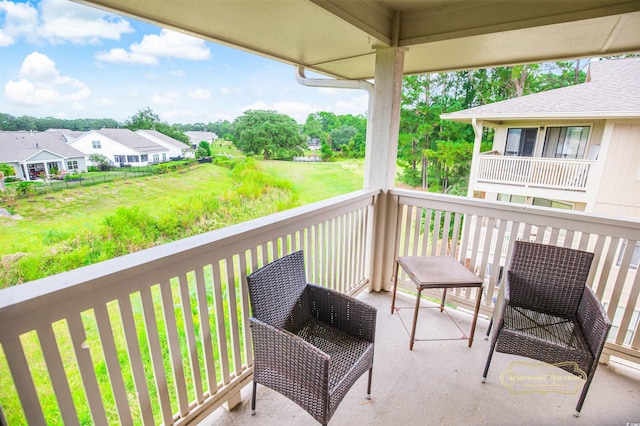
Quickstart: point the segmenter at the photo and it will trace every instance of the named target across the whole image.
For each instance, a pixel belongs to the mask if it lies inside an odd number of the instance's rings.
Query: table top
[[[433,288],[481,287],[483,283],[481,279],[466,268],[458,261],[454,258],[449,256],[411,256],[409,257],[398,257],[397,261],[402,268],[411,278],[416,286],[422,289]]]

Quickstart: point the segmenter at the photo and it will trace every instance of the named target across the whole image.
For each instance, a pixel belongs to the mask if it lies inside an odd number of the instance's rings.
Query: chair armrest
[[[249,318],[252,335],[254,355],[254,375],[257,381],[277,390],[289,398],[303,393],[310,398],[321,400],[328,385],[330,356],[314,346],[288,331],[274,327],[253,317]]]
[[[366,303],[339,292],[312,284],[308,284],[309,299],[311,308],[311,315],[315,318],[343,331],[371,342],[375,341],[375,330],[377,309]]]
[[[611,325],[603,306],[589,287],[585,287],[578,309],[577,318],[585,338],[593,355],[596,360],[600,357],[601,352],[604,346]]]

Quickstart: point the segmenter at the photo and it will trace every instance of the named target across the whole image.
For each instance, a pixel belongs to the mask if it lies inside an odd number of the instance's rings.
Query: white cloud
[[[193,99],[196,100],[206,100],[211,98],[211,93],[209,90],[203,89],[196,89],[188,92],[188,96]]]
[[[242,93],[242,89],[236,87],[232,87],[224,86],[220,88],[219,91],[222,94],[227,94]]]
[[[176,91],[168,92],[162,94],[157,94],[152,96],[151,101],[154,104],[169,104],[173,103],[177,100],[182,96],[180,92]]]
[[[182,70],[174,70],[170,72],[170,75],[180,77],[182,77],[186,75],[186,72]]]
[[[61,104],[80,101],[88,98],[91,93],[90,89],[81,81],[71,77],[61,75],[54,62],[48,57],[38,52],[33,52],[24,59],[19,74],[20,79],[16,81],[11,80],[6,83],[4,89],[5,96],[16,104],[31,106]]]
[[[16,3],[8,1],[0,1],[0,17],[4,12],[4,27],[0,28],[0,46],[9,46],[14,44],[19,37],[33,35],[36,31],[38,24],[38,12],[30,3]]]
[[[134,32],[129,22],[122,18],[97,9],[65,0],[41,0],[38,9],[30,3],[15,2],[4,0],[0,0],[0,19],[4,15],[4,26],[0,28],[0,46],[8,46],[16,43],[19,38],[25,38],[31,41],[38,41],[45,40],[53,44],[68,42],[79,44],[98,44],[102,39],[119,40],[123,33]]]
[[[39,35],[54,43],[60,43],[68,41],[79,44],[98,44],[101,39],[120,40],[123,33],[130,33],[134,31],[129,22],[122,18],[95,8],[86,6],[65,0],[41,0],[40,7],[42,24],[39,28]]]
[[[141,53],[129,52],[121,48],[115,48],[105,52],[100,52],[95,55],[96,59],[107,62],[120,63],[136,63],[148,65],[154,65],[158,63],[158,59],[153,56]]]
[[[96,59],[111,62],[122,62],[137,63],[149,65],[154,65],[158,63],[160,58],[174,58],[190,60],[205,60],[210,58],[210,50],[203,40],[176,32],[164,29],[159,34],[149,34],[145,35],[140,43],[135,43],[129,46],[129,50],[121,49],[112,49],[107,52],[101,52],[96,55]]]

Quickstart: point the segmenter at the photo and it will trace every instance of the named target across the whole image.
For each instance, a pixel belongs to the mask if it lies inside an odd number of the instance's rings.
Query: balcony
[[[481,155],[478,160],[477,184],[473,186],[477,190],[491,192],[507,192],[505,185],[511,193],[518,188],[525,190],[521,194],[579,202],[587,202],[590,182],[590,175],[596,164],[596,160],[573,160],[549,158],[523,157],[491,155]]]
[[[487,384],[480,384],[481,368],[489,348],[479,336],[486,330],[486,320],[480,323],[472,349],[462,342],[420,342],[409,352],[407,337],[396,316],[388,313],[392,265],[396,255],[451,255],[486,280],[484,292],[453,290],[446,299],[458,308],[460,320],[470,322],[469,311],[481,297],[481,314],[490,317],[499,288],[499,271],[516,238],[590,250],[596,253],[590,282],[616,325],[610,334],[601,360],[612,366],[599,369],[581,415],[588,424],[635,421],[627,416],[637,412],[640,354],[640,336],[637,316],[640,279],[631,264],[636,241],[640,240],[640,222],[576,213],[395,189],[390,191],[364,190],[157,247],[0,291],[0,374],[2,410],[9,424],[40,424],[62,420],[66,423],[121,424],[250,423],[237,417],[247,415],[244,387],[251,382],[253,362],[248,324],[249,313],[245,274],[281,255],[301,248],[305,251],[308,280],[360,297],[379,307],[373,408],[359,397],[357,384],[336,414],[335,423],[413,421],[430,418],[439,423],[459,421],[488,424],[527,422],[521,407],[538,407],[547,423],[569,423],[577,395],[513,395],[500,384],[500,373],[514,358],[497,355]],[[259,404],[260,422],[308,422],[303,412],[290,408],[285,399],[264,389]],[[223,405],[230,408],[242,403],[240,412],[229,414],[216,410]],[[408,286],[407,276],[399,276],[399,286]],[[422,325],[430,320],[421,315]]]

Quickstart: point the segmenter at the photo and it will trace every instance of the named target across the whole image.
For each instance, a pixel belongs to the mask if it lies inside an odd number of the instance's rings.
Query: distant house
[[[203,141],[206,141],[210,143],[214,143],[218,139],[218,135],[214,132],[196,131],[188,131],[184,133],[190,138],[190,142],[193,147],[197,147],[198,144]]]
[[[84,153],[67,144],[61,132],[0,132],[0,163],[4,163],[14,168],[17,178],[24,180],[48,179],[65,172],[85,172],[87,168]]]
[[[167,154],[169,159],[178,157],[187,158],[194,156],[192,147],[184,143],[155,130],[145,130],[141,129],[134,132],[168,149],[169,150]]]
[[[308,142],[307,140],[309,150],[320,150],[321,148],[321,144],[319,138],[308,138]]]
[[[640,217],[640,58],[591,62],[585,83],[441,115],[445,119],[473,124],[476,137],[469,186],[469,195],[495,200],[630,217]],[[480,153],[480,141],[486,127],[495,129],[491,152]]]
[[[44,131],[47,132],[59,133],[63,136],[61,137],[63,141],[68,143],[72,141],[86,133],[85,131],[81,131],[66,129],[59,129],[51,128]]]
[[[102,129],[100,130],[93,130],[88,132],[71,142],[70,145],[81,151],[88,156],[92,154],[100,154],[104,155],[109,159],[111,163],[117,167],[130,166],[142,166],[169,160],[169,149],[147,138],[128,129]]]

